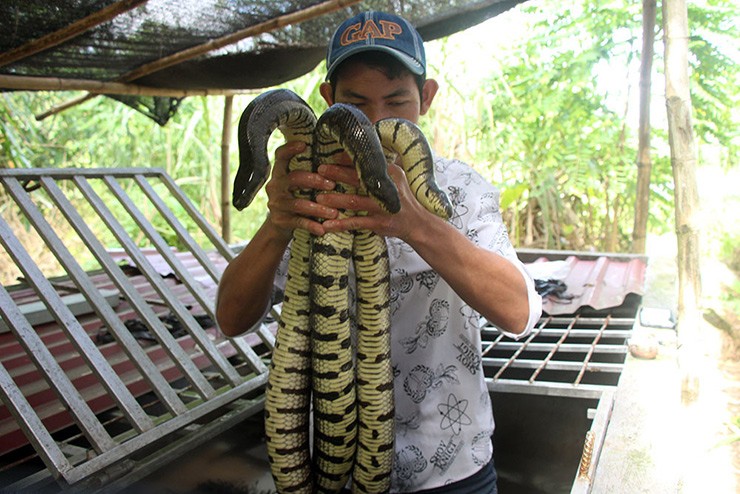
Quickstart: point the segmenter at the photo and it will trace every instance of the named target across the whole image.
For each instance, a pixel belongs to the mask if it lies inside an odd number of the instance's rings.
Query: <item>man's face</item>
[[[400,77],[391,79],[380,69],[360,63],[348,62],[347,66],[341,68],[341,74],[337,81],[332,100],[330,88],[322,88],[322,93],[329,104],[336,103],[346,103],[359,107],[373,123],[381,119],[390,117],[403,118],[418,124],[419,117],[427,112],[436,91],[428,90],[426,85],[421,95],[412,74],[404,72]]]

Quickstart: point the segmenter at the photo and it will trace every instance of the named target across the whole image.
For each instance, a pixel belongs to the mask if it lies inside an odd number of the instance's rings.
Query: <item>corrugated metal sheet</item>
[[[592,314],[607,311],[619,315],[626,311],[629,316],[634,316],[634,304],[638,303],[644,293],[647,257],[637,255],[526,250],[520,250],[520,257],[535,278],[544,279],[551,277],[561,281],[566,285],[565,298],[550,295],[543,298],[543,313],[550,315]]]

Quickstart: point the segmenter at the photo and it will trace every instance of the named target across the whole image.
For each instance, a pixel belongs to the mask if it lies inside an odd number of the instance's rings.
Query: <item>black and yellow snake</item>
[[[394,419],[392,370],[390,360],[389,268],[385,239],[369,231],[338,232],[316,237],[301,229],[294,230],[285,294],[266,392],[265,423],[269,461],[278,492],[338,492],[352,476],[352,491],[377,493],[389,491],[393,454]],[[277,127],[288,141],[305,141],[307,149],[290,160],[288,170],[313,170],[344,150],[353,158],[361,183],[358,192],[373,197],[385,210],[394,213],[401,209],[397,190],[387,171],[387,162],[399,157],[414,195],[428,210],[446,219],[452,214],[450,202],[434,181],[432,154],[422,133],[414,124],[402,119],[384,119],[373,125],[361,111],[350,105],[334,104],[317,120],[309,105],[289,90],[274,90],[261,94],[248,105],[240,118],[238,136],[240,155],[239,168],[234,182],[233,205],[240,210],[248,205],[265,182],[269,172],[267,141]],[[357,343],[354,349],[350,333],[350,313],[348,291],[350,262],[354,263],[357,299]],[[314,415],[314,442],[309,441],[309,418],[312,407]],[[313,191],[295,191],[296,197],[312,198]],[[355,192],[342,184],[341,191]]]

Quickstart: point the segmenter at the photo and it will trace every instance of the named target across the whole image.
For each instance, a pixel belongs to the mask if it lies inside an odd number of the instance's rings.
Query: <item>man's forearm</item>
[[[266,221],[240,254],[227,266],[219,284],[216,311],[219,326],[224,334],[228,336],[239,335],[257,323],[264,314],[271,297],[275,273],[280,263],[283,254],[289,242]]]
[[[450,285],[461,298],[484,317],[507,332],[519,334],[527,327],[530,313],[527,287],[522,274],[509,260],[500,255],[477,246],[468,240],[463,234],[441,219],[434,217],[430,221],[424,222],[423,228],[418,228],[406,242]]]

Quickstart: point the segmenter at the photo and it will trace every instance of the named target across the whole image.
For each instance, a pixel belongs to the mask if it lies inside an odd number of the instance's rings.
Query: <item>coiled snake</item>
[[[393,380],[390,356],[389,270],[385,240],[371,231],[339,232],[316,237],[301,229],[294,230],[285,294],[266,392],[265,419],[268,455],[278,493],[338,492],[352,475],[352,492],[388,492],[390,484],[394,429]],[[419,128],[404,119],[383,119],[374,126],[361,111],[350,105],[334,104],[317,120],[309,105],[289,90],[274,90],[261,94],[247,106],[240,119],[238,133],[240,160],[234,183],[233,204],[239,211],[247,206],[267,180],[270,165],[266,150],[269,137],[277,127],[288,141],[305,141],[307,149],[290,160],[288,170],[313,170],[344,150],[353,158],[361,183],[359,192],[373,197],[385,210],[395,214],[401,208],[397,190],[387,171],[387,160],[392,161],[398,154],[414,195],[428,210],[446,219],[452,214],[450,202],[434,181],[432,153]],[[350,333],[348,287],[350,261],[354,262],[357,287],[357,347],[354,351]],[[309,419],[312,406],[314,415],[313,457],[309,437]],[[298,190],[295,197],[311,198],[314,192]],[[354,192],[349,186],[336,186],[343,191]]]

